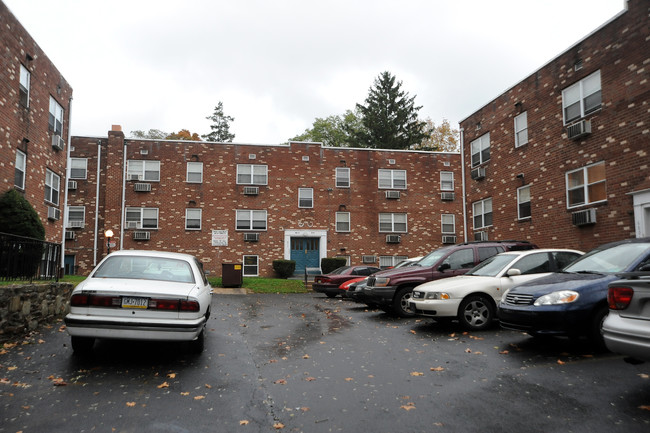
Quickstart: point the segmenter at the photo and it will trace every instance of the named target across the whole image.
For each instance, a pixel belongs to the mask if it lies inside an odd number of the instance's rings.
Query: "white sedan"
[[[492,257],[479,264],[464,275],[427,282],[416,287],[409,302],[409,307],[415,314],[445,319],[456,318],[466,330],[479,330],[488,327],[495,317],[496,306],[506,290],[516,285],[560,270],[582,255],[582,251],[561,249],[533,249],[533,250],[505,252]]]
[[[198,353],[203,351],[205,327],[210,314],[212,290],[203,270],[202,264],[192,255],[164,252],[124,250],[111,253],[92,271],[90,275],[73,290],[70,302],[70,312],[65,318],[66,329],[71,336],[72,347],[75,353],[86,353],[92,350],[96,338],[147,340],[188,341],[192,352]]]

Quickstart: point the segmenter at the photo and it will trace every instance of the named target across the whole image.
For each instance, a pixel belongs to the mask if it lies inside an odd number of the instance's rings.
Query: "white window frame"
[[[255,210],[238,209],[236,212],[236,217],[235,226],[237,231],[267,231],[267,219],[268,215],[266,210]],[[255,221],[260,222],[262,221],[261,217],[263,214],[263,228],[255,225]],[[241,221],[246,221],[248,225],[243,226],[238,223]]]
[[[605,189],[604,198],[600,200],[593,200],[590,196],[590,189],[597,185],[604,184],[605,188],[606,188],[607,174],[603,179],[593,180],[589,179],[589,169],[602,165],[606,171],[605,161],[600,161],[566,173],[566,192],[567,208],[569,209],[607,201],[606,189]],[[584,202],[573,204],[571,204],[571,192],[577,190],[581,190],[584,198]],[[578,184],[571,184],[571,175],[576,173],[581,173],[582,183]]]
[[[16,150],[15,171],[14,178],[14,182],[15,186],[22,190],[26,189],[25,188],[26,172],[26,165],[27,155],[23,152],[19,150]],[[17,180],[20,180],[20,186],[17,182]]]
[[[268,185],[268,165],[242,164],[237,164],[236,184],[241,185]],[[244,171],[249,171],[248,173]]]
[[[524,185],[524,186],[517,188],[517,204],[518,218],[519,220],[530,219],[532,216],[531,198],[530,191],[530,185]],[[526,203],[528,207],[529,215],[522,215],[522,206],[526,206]]]
[[[45,189],[45,201],[53,204],[58,206],[60,199],[60,176],[52,171],[46,168]]]
[[[379,213],[379,233],[407,233],[408,229],[408,218],[406,213]],[[402,224],[404,227],[402,230],[400,227]]]
[[[600,109],[602,105],[602,90],[600,69],[574,84],[568,87],[562,91],[562,104],[564,125],[568,124]],[[577,105],[578,104],[580,109],[580,113],[569,118],[567,116],[567,108]],[[599,103],[591,107],[586,106],[587,100],[591,97],[595,97],[597,94]]]
[[[55,97],[50,96],[49,111],[49,116],[48,121],[49,129],[53,131],[56,134],[62,136],[63,128],[63,107],[53,98]]]
[[[528,131],[527,112],[525,111],[514,118],[514,127],[515,143],[515,147],[519,147],[524,145],[528,143]]]
[[[444,234],[454,234],[456,233],[455,226],[455,215],[453,214],[442,214],[441,217],[441,233]],[[450,227],[448,226],[451,226],[451,230],[447,229],[448,230],[445,229]]]
[[[254,277],[259,276],[259,256],[255,255],[244,255],[242,259],[242,275],[248,277]],[[254,258],[256,264],[247,263],[247,259],[251,259],[249,258]],[[252,267],[256,268],[255,269],[255,273],[246,272]]]
[[[159,208],[133,207],[126,207],[125,212],[125,220],[127,223],[130,222],[135,221],[139,223],[139,228],[146,229],[158,229],[159,223]],[[155,225],[148,222],[145,225],[145,221],[150,221],[154,219],[155,215]],[[137,218],[134,218],[134,215],[137,215]]]
[[[82,227],[85,226],[85,206],[68,206],[67,211],[67,217],[68,227],[72,227],[71,222],[76,221],[81,221]],[[77,215],[81,214],[81,218],[77,218]]]
[[[336,232],[341,232],[345,233],[351,231],[351,217],[350,212],[336,212],[335,222],[336,226]]]
[[[335,183],[337,188],[350,188],[351,183],[350,178],[350,168],[346,167],[337,167],[335,171]]]
[[[490,160],[490,132],[484,134],[471,142],[471,167],[475,167],[480,165]]]
[[[298,193],[298,208],[314,208],[314,195],[313,188],[299,188]]]
[[[202,208],[186,208],[185,221],[185,229],[188,230],[195,230],[193,231],[201,230],[202,226]],[[198,221],[198,226],[189,224],[194,221]]]
[[[87,162],[88,162],[87,158],[70,158],[70,179],[78,179],[83,180],[87,179]],[[79,171],[83,169],[83,175],[75,174],[75,170]]]
[[[454,172],[442,171],[440,173],[440,190],[443,191],[453,191],[454,189]]]
[[[403,190],[407,189],[407,174],[406,170],[386,169],[378,169],[378,189],[398,189]]]
[[[19,86],[20,90],[21,104],[26,107],[29,107],[30,99],[30,91],[31,73],[25,66],[21,64],[20,67],[20,77]],[[23,99],[23,93],[25,96]]]
[[[480,229],[492,226],[493,224],[493,207],[492,198],[488,198],[472,203],[472,217],[473,225],[474,229]],[[489,220],[490,221],[486,221],[488,218],[485,217],[489,215]],[[480,221],[477,221],[477,218],[480,218]]]
[[[131,175],[140,175],[140,180],[150,182],[160,182],[160,161],[154,160],[128,160],[127,165],[127,178],[130,178]]]
[[[186,183],[203,183],[203,162],[187,162],[186,173]]]
[[[379,267],[383,269],[393,267],[405,260],[408,259],[408,256],[379,256]]]

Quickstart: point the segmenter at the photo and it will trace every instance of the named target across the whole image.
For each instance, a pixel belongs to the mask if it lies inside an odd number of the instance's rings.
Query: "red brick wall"
[[[640,0],[632,0],[628,10],[495,99],[461,122],[464,133],[464,156],[466,163],[468,230],[472,233],[472,203],[489,197],[493,199],[493,226],[488,229],[490,239],[528,239],[543,247],[571,247],[587,250],[606,242],[635,236],[631,197],[628,193],[639,190],[649,177],[649,93],[648,2]],[[601,74],[602,108],[585,118],[591,121],[592,134],[577,141],[568,140],[562,112],[562,90],[599,69]],[[605,161],[607,198],[605,202],[567,209],[565,173],[600,161]],[[484,180],[472,180],[470,176],[471,141],[490,132],[491,158],[484,165],[487,175]],[[515,176],[524,174],[524,182],[531,185],[532,219],[517,220],[517,189],[523,182]],[[529,143],[515,149],[514,117],[522,111],[527,111]],[[597,208],[597,224],[579,227],[572,225],[571,212],[589,208]],[[574,66],[579,59],[583,68],[575,71]]]

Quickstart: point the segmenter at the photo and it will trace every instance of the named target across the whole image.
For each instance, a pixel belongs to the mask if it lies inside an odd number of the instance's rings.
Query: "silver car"
[[[610,309],[609,314],[603,323],[602,330],[605,343],[609,350],[640,360],[650,361],[650,272],[645,272],[630,273],[621,275],[624,279],[612,282],[608,286],[608,301]]]

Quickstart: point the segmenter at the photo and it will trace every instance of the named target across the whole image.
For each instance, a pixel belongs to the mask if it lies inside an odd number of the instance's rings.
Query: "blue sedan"
[[[609,283],[619,278],[616,273],[637,271],[650,265],[650,238],[638,238],[605,244],[589,252],[559,272],[515,287],[505,293],[499,304],[498,315],[502,327],[526,332],[533,336],[549,336],[588,337],[599,347],[604,347],[601,329],[604,320],[608,313],[607,292]]]

